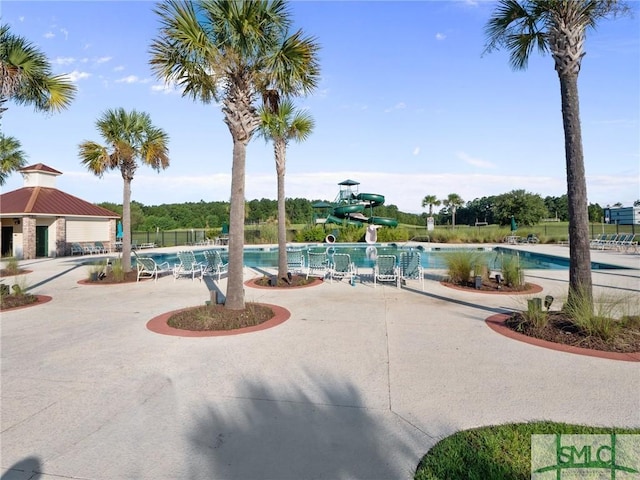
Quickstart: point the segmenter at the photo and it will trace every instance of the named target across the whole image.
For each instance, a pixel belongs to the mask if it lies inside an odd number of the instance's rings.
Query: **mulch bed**
[[[519,287],[514,287],[507,285],[502,282],[498,284],[493,277],[489,279],[483,279],[480,289],[476,289],[474,282],[468,282],[463,285],[450,282],[445,280],[440,282],[442,285],[459,290],[482,293],[519,294],[530,294],[542,292],[542,288],[538,285],[530,283],[526,283]]]
[[[37,305],[51,301],[53,297],[42,295],[22,294],[24,295],[3,295],[0,304],[0,310],[4,311],[13,310]]]
[[[20,275],[27,274],[32,272],[32,270],[23,269],[19,269],[17,272],[9,271],[5,269],[0,269],[0,278],[3,277],[8,277]]]
[[[286,280],[282,278],[278,279],[277,285],[271,285],[271,279],[275,277],[267,276],[260,277],[246,281],[245,284],[250,287],[270,289],[291,289],[314,286],[322,283],[322,279],[315,277],[309,277],[308,279],[302,275],[292,275],[291,278]]]
[[[134,270],[124,274],[124,280],[117,280],[114,276],[112,271],[109,271],[105,276],[94,281],[88,278],[78,282],[85,285],[87,284],[94,285],[108,285],[128,283],[135,283],[137,280],[137,272],[134,268]],[[140,282],[141,281],[150,279],[148,278],[141,278]]]
[[[543,328],[537,328],[531,323],[526,321],[521,312],[515,312],[505,321],[505,325],[513,331],[532,337],[555,343],[576,347],[608,352],[627,353],[635,353],[640,352],[640,322],[635,322],[635,327],[626,328],[622,330],[614,337],[607,341],[597,336],[588,335],[572,322],[571,318],[564,312],[549,312],[549,323]]]

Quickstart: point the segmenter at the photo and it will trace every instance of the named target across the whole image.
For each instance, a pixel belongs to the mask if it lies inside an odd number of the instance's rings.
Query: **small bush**
[[[295,241],[300,243],[309,242],[323,242],[327,234],[327,233],[322,225],[316,225],[312,227],[306,227],[296,232],[295,237]]]
[[[545,328],[548,324],[549,318],[548,312],[543,309],[543,303],[541,298],[533,298],[527,300],[527,311],[523,313],[524,321],[528,322],[536,328],[539,329]]]
[[[112,261],[111,265],[111,269],[114,279],[118,282],[122,282],[125,278],[125,274],[121,259],[117,258]]]
[[[469,280],[474,267],[478,262],[478,256],[476,252],[465,251],[461,250],[462,251],[448,252],[445,257],[445,261],[447,266],[449,279],[452,283],[459,284],[466,284]]]
[[[639,324],[637,299],[630,296],[618,296],[602,294],[593,299],[583,292],[579,292],[573,296],[571,302],[565,302],[563,309],[572,319],[573,323],[585,334],[598,337],[605,341],[615,337],[622,328],[633,328]]]
[[[504,257],[502,264],[502,273],[504,280],[505,284],[516,288],[520,287],[524,284],[523,277],[523,270],[520,265],[518,257],[508,257]]]
[[[20,269],[19,267],[18,260],[14,257],[10,257],[12,258],[8,258],[4,267],[4,271],[6,275],[16,275],[18,274]]]

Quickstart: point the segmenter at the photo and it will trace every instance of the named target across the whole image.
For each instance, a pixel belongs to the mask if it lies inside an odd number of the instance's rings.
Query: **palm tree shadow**
[[[241,386],[236,396],[207,404],[194,414],[194,425],[189,439],[195,452],[190,461],[192,478],[233,478],[291,479],[318,478],[336,479],[343,478],[384,479],[412,477],[420,457],[425,451],[425,434],[399,419],[387,410],[366,408],[356,386],[347,382],[329,381],[323,376],[322,383],[313,385],[314,394],[307,393],[298,385],[271,386],[259,381],[250,381]]]
[[[41,478],[41,463],[40,458],[33,456],[29,456],[10,466],[3,474],[0,480],[37,480]]]

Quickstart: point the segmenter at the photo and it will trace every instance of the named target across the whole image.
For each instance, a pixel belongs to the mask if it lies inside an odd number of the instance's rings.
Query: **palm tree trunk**
[[[229,245],[229,256],[228,277],[225,307],[234,310],[241,310],[245,308],[244,295],[243,272],[244,234],[245,177],[246,146],[243,141],[234,138],[230,208]]]
[[[577,80],[579,75],[573,73],[559,74],[561,90],[562,112],[565,137],[565,147],[567,178],[567,194],[568,200],[570,257],[568,302],[572,304],[572,299],[581,297],[592,298],[592,286],[587,193],[579,110],[579,101]]]
[[[284,141],[274,141],[275,158],[276,160],[277,182],[277,198],[278,220],[278,246],[279,250],[278,259],[278,278],[282,278],[287,276],[288,270],[286,250],[286,225],[285,190],[285,178],[286,146]]]
[[[131,193],[131,179],[124,175],[123,176],[123,219],[122,217],[123,224],[122,265],[124,272],[131,272],[131,220],[130,209]]]

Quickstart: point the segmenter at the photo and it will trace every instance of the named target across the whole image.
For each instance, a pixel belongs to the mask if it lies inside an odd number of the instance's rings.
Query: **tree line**
[[[565,222],[569,220],[567,195],[545,197],[522,190],[515,190],[503,194],[478,198],[456,207],[456,224],[473,226],[479,223],[486,223],[490,225],[508,225],[512,214],[520,226],[531,226],[547,220]],[[202,201],[148,206],[136,201],[131,201],[131,223],[133,231],[145,231],[187,229],[215,229],[229,223],[229,201],[214,201],[208,202]],[[313,204],[328,201],[319,199],[287,198],[285,202],[287,223],[302,225],[313,223],[315,217],[322,217],[325,212],[313,208]],[[245,203],[245,223],[254,224],[278,221],[277,200],[263,198],[250,200]],[[397,219],[400,224],[425,226],[429,212],[419,214],[402,212],[396,205],[391,204],[374,207],[374,215]],[[435,213],[430,209],[436,225],[452,225],[452,205],[447,205]],[[603,218],[603,208],[598,204],[589,204],[589,220],[595,223],[601,222]],[[103,202],[98,205],[122,215],[122,205],[110,202]]]

